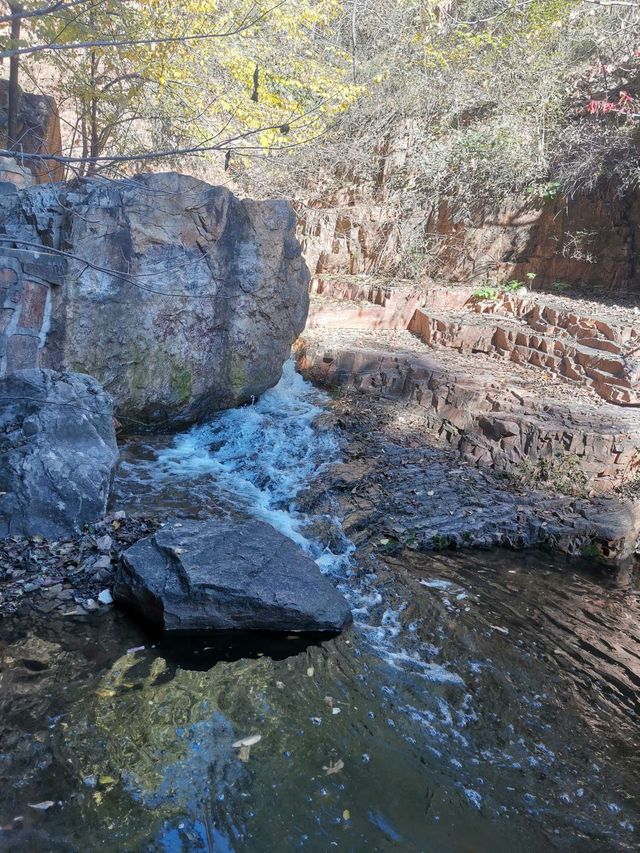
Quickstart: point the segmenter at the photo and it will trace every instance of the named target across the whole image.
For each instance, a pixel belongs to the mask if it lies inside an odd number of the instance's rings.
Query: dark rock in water
[[[38,534],[50,539],[77,535],[85,524],[98,521],[104,515],[113,473],[118,456],[114,429],[112,400],[95,380],[85,375],[33,369],[16,372],[0,380],[0,536]]]
[[[114,591],[115,599],[135,609],[148,621],[168,631],[202,631],[255,630],[294,632],[338,631],[351,622],[351,613],[346,600],[320,572],[316,563],[289,539],[267,524],[253,519],[212,519],[204,521],[172,519],[152,536],[143,539],[124,552]]]

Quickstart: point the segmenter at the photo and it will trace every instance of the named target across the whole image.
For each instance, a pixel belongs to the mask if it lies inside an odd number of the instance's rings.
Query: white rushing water
[[[310,483],[321,481],[325,467],[340,461],[340,448],[335,432],[318,426],[318,418],[326,409],[327,397],[297,375],[292,360],[285,365],[281,381],[252,405],[219,413],[209,422],[176,436],[169,446],[144,445],[131,454],[120,471],[120,488],[129,489],[139,508],[173,508],[198,511],[222,503],[269,523],[309,552],[324,573],[330,574],[351,605],[355,624],[354,656],[366,656],[369,676],[378,686],[389,711],[388,726],[413,725],[414,731],[403,736],[414,743],[419,731],[428,752],[454,769],[460,791],[473,808],[480,808],[490,786],[484,774],[492,767],[529,768],[532,773],[558,766],[554,754],[541,740],[550,732],[546,710],[547,694],[521,697],[527,709],[523,732],[517,735],[507,713],[501,723],[502,711],[488,713],[477,696],[485,687],[495,692],[494,679],[501,676],[490,655],[475,648],[475,633],[508,636],[510,632],[497,623],[482,627],[484,617],[474,587],[438,577],[438,571],[414,579],[413,590],[399,576],[390,584],[356,563],[353,544],[342,533],[339,517],[312,515],[302,509],[302,493]],[[480,719],[500,727],[500,749],[475,744],[474,731]],[[416,617],[415,601],[417,590],[424,590],[430,605]],[[414,621],[426,614],[430,632],[420,631]],[[319,528],[332,531],[330,537],[316,535]],[[599,813],[605,808],[601,801],[593,804]],[[505,659],[514,664],[509,650]]]
[[[207,424],[195,427],[177,437],[174,446],[158,453],[155,476],[179,480],[194,480],[204,476],[212,479],[220,493],[231,500],[235,506],[270,524],[301,546],[316,559],[324,570],[343,577],[349,562],[347,541],[343,553],[337,554],[322,550],[303,532],[309,518],[296,510],[295,499],[302,489],[321,474],[323,467],[338,460],[339,449],[332,431],[315,429],[314,422],[323,411],[320,394],[296,372],[292,360],[285,364],[281,381],[252,405],[225,411]]]
[[[342,534],[339,519],[326,516],[320,519],[298,509],[296,499],[308,485],[322,476],[323,468],[340,460],[340,449],[334,431],[317,427],[317,419],[325,411],[326,395],[316,389],[296,372],[292,359],[285,364],[280,382],[252,405],[221,412],[206,424],[197,426],[177,436],[171,446],[154,453],[152,460],[125,464],[123,474],[131,479],[144,480],[151,495],[169,490],[185,493],[182,503],[192,501],[192,508],[206,508],[207,498],[224,498],[235,507],[270,524],[294,541],[313,557],[323,572],[331,575],[350,603],[356,625],[372,647],[393,668],[407,670],[428,681],[440,681],[462,685],[462,679],[441,665],[428,661],[432,648],[406,649],[404,640],[415,639],[403,631],[401,618],[406,602],[389,604],[376,586],[374,574],[354,575],[352,559],[355,546]],[[331,549],[318,541],[311,531],[318,520],[332,528]]]

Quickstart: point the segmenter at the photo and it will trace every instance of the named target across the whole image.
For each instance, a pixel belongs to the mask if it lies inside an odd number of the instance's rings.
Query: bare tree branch
[[[628,2],[628,0],[585,0],[583,1],[589,4],[605,7],[613,7],[617,6],[621,7],[640,8],[640,3],[634,2]]]
[[[19,17],[23,19],[45,16],[49,14],[61,12],[74,7],[88,3],[91,0],[70,0],[70,2],[63,2],[63,0],[59,0],[49,5],[33,10],[21,13],[17,12],[8,15],[0,16],[0,24],[5,23],[9,23]]]
[[[48,162],[61,163],[71,167],[75,164],[81,164],[89,166],[101,163],[112,165],[120,163],[142,162],[220,151],[226,152],[229,148],[233,148],[237,151],[247,151],[264,150],[264,145],[237,145],[239,141],[252,138],[261,133],[268,131],[282,131],[282,124],[261,127],[229,137],[220,142],[213,145],[199,145],[130,155],[96,156],[70,156],[28,153],[19,153],[17,158],[23,161]],[[320,133],[311,138],[284,145],[273,146],[273,150],[285,150],[309,144],[324,135],[330,128],[326,128]],[[16,152],[5,149],[0,149],[0,156],[16,157]],[[317,108],[299,117],[299,120],[315,112]],[[298,129],[305,127],[299,125]]]
[[[127,47],[131,46],[173,43],[220,39],[240,34],[250,29],[263,20],[272,12],[284,4],[287,0],[281,0],[258,16],[232,30],[223,32],[188,34],[138,39],[134,39],[123,37],[110,40],[100,40],[81,42],[42,44],[0,51],[0,59],[36,54],[42,52],[59,52],[92,48]]]

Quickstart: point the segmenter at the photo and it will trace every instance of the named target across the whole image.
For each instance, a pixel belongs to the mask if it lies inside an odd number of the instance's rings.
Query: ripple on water
[[[632,850],[638,813],[638,594],[632,578],[625,587],[544,556],[500,552],[428,555],[407,554],[380,562],[375,572],[356,571],[358,556],[333,519],[321,519],[335,528],[331,548],[313,536],[318,521],[298,509],[295,497],[340,454],[335,434],[314,426],[325,400],[287,365],[282,382],[253,406],[228,412],[172,440],[133,442],[126,450],[117,485],[117,502],[130,508],[205,509],[212,506],[245,511],[273,524],[305,548],[337,582],[354,607],[355,630],[315,646],[281,639],[277,648],[267,639],[252,652],[230,639],[183,649],[156,645],[125,617],[114,614],[82,621],[4,622],[3,637],[7,643],[0,676],[0,770],[5,781],[0,806],[0,824],[23,815],[22,849],[233,850],[343,849],[364,850]],[[243,763],[232,743],[252,733],[262,736]],[[35,637],[48,660],[41,670],[25,670],[24,659],[36,653]],[[62,801],[43,813],[28,807],[44,800]],[[7,829],[0,838],[0,845],[20,836]]]

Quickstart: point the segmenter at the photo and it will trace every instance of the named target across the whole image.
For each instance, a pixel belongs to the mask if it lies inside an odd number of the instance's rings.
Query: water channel
[[[296,498],[340,453],[336,434],[315,426],[326,399],[297,375],[289,363],[280,384],[252,406],[223,413],[209,423],[173,438],[131,441],[124,449],[113,501],[120,509],[203,513],[225,505],[268,521],[303,546],[335,581],[351,603],[356,623],[338,638],[308,642],[296,637],[219,638],[168,644],[148,635],[128,616],[113,610],[85,618],[50,619],[6,617],[1,621],[0,778],[0,850],[51,851],[393,851],[635,851],[640,812],[640,586],[632,573],[613,575],[591,565],[533,552],[408,552],[364,565],[341,532],[339,517],[311,518],[297,509]],[[261,737],[242,757],[233,742],[253,734]]]

